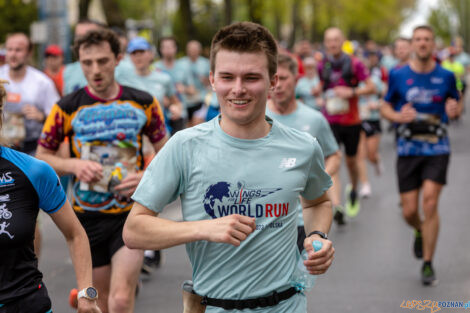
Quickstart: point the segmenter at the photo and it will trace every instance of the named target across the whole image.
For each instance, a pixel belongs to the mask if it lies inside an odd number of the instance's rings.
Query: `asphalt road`
[[[362,210],[356,219],[350,220],[346,226],[339,228],[333,225],[330,235],[336,249],[335,261],[329,271],[317,280],[317,284],[308,295],[309,312],[343,313],[348,312],[362,313],[383,312],[389,313],[414,311],[418,309],[401,308],[403,301],[413,300],[456,301],[468,302],[470,298],[470,208],[467,198],[470,194],[470,113],[466,113],[461,122],[451,125],[452,154],[447,186],[442,193],[439,209],[441,220],[441,229],[434,264],[439,283],[436,287],[423,287],[420,282],[421,263],[412,256],[413,231],[405,224],[401,216],[395,173],[395,151],[391,134],[385,134],[380,148],[386,170],[382,177],[377,177],[370,170],[373,196],[362,201]],[[191,277],[191,269],[183,246],[164,250],[164,265],[143,282],[143,288],[137,300],[135,312],[144,313],[182,313],[180,284]],[[65,241],[47,216],[42,217],[42,230],[44,237],[40,267],[44,274],[46,283],[54,305],[54,312],[63,313],[74,311],[67,306],[68,292],[74,285],[74,274]],[[165,210],[165,216],[177,220],[181,218],[179,205],[175,203]],[[440,312],[464,312],[467,310],[442,308]],[[432,312],[427,307],[424,312]]]

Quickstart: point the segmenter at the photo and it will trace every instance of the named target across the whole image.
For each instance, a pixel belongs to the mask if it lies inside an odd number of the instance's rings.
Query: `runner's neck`
[[[430,58],[426,60],[420,60],[416,58],[413,58],[409,63],[412,70],[417,73],[424,74],[429,73],[433,71],[436,65],[436,63],[431,56],[431,58]]]
[[[96,92],[92,87],[91,89],[90,85],[87,86],[90,93],[94,96],[100,99],[107,100],[116,99],[119,94],[121,90],[119,85],[115,80],[111,86],[106,90],[102,92]]]
[[[227,134],[233,137],[241,139],[251,140],[263,138],[269,134],[271,126],[266,120],[264,114],[259,116],[262,117],[262,121],[259,119],[256,119],[246,124],[241,125],[236,123],[236,122],[222,116],[219,122],[220,124],[220,128]]]
[[[10,67],[9,70],[9,75],[10,79],[14,82],[20,82],[25,78],[27,71],[27,66],[25,63],[20,69],[16,70],[15,70]]]

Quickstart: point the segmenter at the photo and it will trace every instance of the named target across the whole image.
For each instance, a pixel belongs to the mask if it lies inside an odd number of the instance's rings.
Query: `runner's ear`
[[[216,91],[214,83],[214,75],[212,71],[210,71],[209,75],[209,79],[212,89],[215,92]]]

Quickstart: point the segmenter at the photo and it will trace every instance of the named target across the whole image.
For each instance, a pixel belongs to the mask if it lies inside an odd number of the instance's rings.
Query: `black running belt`
[[[205,296],[201,302],[201,304],[205,305],[218,307],[222,308],[226,310],[233,310],[254,309],[258,307],[268,307],[277,305],[280,302],[288,299],[297,293],[295,288],[292,287],[279,293],[275,291],[270,295],[262,297],[250,299],[238,300],[233,300],[210,298]]]

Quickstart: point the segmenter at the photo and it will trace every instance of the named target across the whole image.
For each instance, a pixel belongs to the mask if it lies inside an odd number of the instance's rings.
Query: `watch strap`
[[[306,236],[309,237],[312,235],[316,234],[320,236],[320,237],[324,239],[328,239],[328,237],[326,233],[316,230],[311,232]]]

